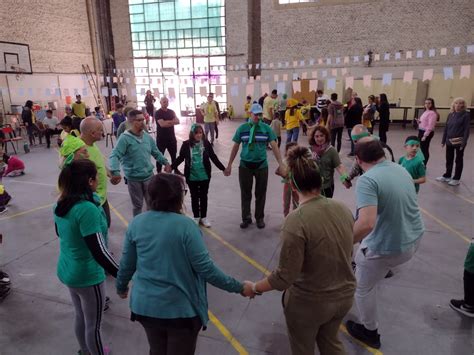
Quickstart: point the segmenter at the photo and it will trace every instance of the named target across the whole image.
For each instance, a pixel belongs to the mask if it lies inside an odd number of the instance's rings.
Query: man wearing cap
[[[265,123],[270,124],[274,117],[274,115],[277,109],[278,105],[277,96],[278,98],[277,90],[275,89],[271,91],[271,95],[266,97],[265,98],[263,102],[263,119]]]
[[[270,144],[274,155],[279,165],[279,172],[282,176],[286,176],[286,172],[277,143],[277,138],[271,127],[261,121],[262,107],[258,104],[253,104],[250,110],[251,116],[249,122],[243,123],[236,131],[233,138],[234,144],[231,151],[228,165],[225,171],[226,176],[231,175],[232,164],[239,150],[240,144],[242,144],[242,150],[240,155],[239,176],[239,181],[241,192],[241,203],[242,219],[241,228],[246,228],[252,223],[251,212],[252,186],[255,177],[255,216],[257,227],[261,229],[265,227],[264,216],[264,212],[268,179],[267,145]]]
[[[86,116],[86,107],[85,103],[81,101],[81,95],[77,94],[79,95],[76,95],[76,102],[75,102],[71,105],[72,113],[73,115],[81,118],[85,118]]]

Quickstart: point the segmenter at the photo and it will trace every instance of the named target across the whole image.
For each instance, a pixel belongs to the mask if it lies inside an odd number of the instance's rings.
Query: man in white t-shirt
[[[62,130],[58,128],[59,124],[58,118],[54,116],[53,115],[53,111],[51,110],[47,110],[46,112],[46,116],[42,121],[42,123],[44,127],[44,133],[46,138],[47,148],[50,148],[50,143],[51,143],[50,139],[52,135],[59,134],[57,135],[61,134]]]
[[[271,95],[266,97],[263,102],[263,119],[265,123],[270,124],[274,117],[275,112],[277,112],[278,103],[277,98],[278,96],[276,88],[272,90]]]

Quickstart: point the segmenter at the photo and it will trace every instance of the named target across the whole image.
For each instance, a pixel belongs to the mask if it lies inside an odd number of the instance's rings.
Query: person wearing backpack
[[[336,139],[337,137],[337,152],[340,152],[342,141],[342,137],[344,125],[344,120],[343,105],[341,102],[337,101],[338,97],[337,93],[331,93],[331,102],[328,107],[328,128],[331,134],[331,145],[335,147]]]

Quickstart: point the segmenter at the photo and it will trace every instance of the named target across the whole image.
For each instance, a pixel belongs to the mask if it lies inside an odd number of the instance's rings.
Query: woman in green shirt
[[[54,222],[60,245],[60,252],[57,267],[57,274],[60,281],[68,287],[75,310],[75,333],[80,346],[79,354],[103,355],[107,352],[102,343],[100,329],[102,315],[105,304],[105,270],[115,278],[117,274],[117,265],[106,248],[107,224],[105,214],[100,204],[100,199],[94,193],[97,187],[97,170],[94,163],[88,159],[73,160],[71,155],[60,174],[58,183],[60,194],[59,200],[54,208]]]
[[[334,193],[334,170],[337,170],[340,175],[340,181],[343,183],[348,177],[345,168],[342,164],[337,150],[330,144],[330,133],[325,127],[317,126],[310,132],[309,139],[310,149],[314,160],[315,160],[319,168],[322,179],[322,185],[321,194],[328,198],[332,198]]]
[[[207,283],[232,293],[240,293],[244,296],[253,296],[250,282],[242,283],[222,272],[213,262],[209,255],[200,230],[193,220],[182,213],[183,200],[186,191],[184,181],[180,176],[160,173],[152,178],[149,185],[150,210],[135,217],[130,224],[126,233],[123,252],[116,284],[117,292],[122,299],[128,296],[128,285],[133,275],[133,284],[130,302],[132,321],[139,321],[144,328],[150,345],[150,354],[187,355],[194,354],[198,334],[201,327],[205,328],[208,321],[208,307],[206,287]]]
[[[172,165],[172,169],[176,170],[184,160],[185,166],[184,174],[188,185],[190,189],[192,208],[193,213],[196,224],[200,223],[207,228],[212,227],[207,217],[208,193],[211,175],[211,160],[221,171],[225,171],[225,167],[220,161],[214,152],[212,145],[205,139],[203,127],[193,123],[189,136],[189,140],[184,141],[180,150],[179,156]]]

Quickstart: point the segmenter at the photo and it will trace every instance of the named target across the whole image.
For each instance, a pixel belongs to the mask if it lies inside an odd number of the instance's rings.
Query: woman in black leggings
[[[439,117],[439,115],[436,109],[435,103],[432,98],[427,98],[425,101],[425,110],[421,116],[418,120],[418,137],[420,140],[420,147],[424,157],[425,168],[426,167],[429,159],[429,148],[432,137],[433,139],[436,123]]]

